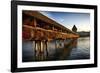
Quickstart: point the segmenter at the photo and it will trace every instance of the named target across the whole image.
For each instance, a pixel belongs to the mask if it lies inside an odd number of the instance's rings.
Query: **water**
[[[77,47],[74,47],[72,50],[68,59],[73,59],[71,60],[76,59],[89,59],[90,57],[90,38],[88,37],[82,37],[84,38],[79,38],[77,43]]]
[[[47,49],[45,46],[43,49],[42,47],[42,52],[37,52],[40,50],[34,50],[36,49],[35,46],[35,42],[33,41],[23,41],[22,56],[24,57],[22,58],[23,62],[26,62],[33,61],[31,62],[36,61],[45,61],[60,60],[70,60],[85,59],[89,59],[90,57],[90,38],[88,37],[81,37],[77,39],[72,40],[74,39],[61,40],[59,41],[60,40],[55,40],[48,42],[47,43]],[[43,45],[41,46],[43,47]]]

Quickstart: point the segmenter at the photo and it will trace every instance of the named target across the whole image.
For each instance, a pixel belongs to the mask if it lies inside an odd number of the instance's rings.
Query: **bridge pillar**
[[[41,60],[45,59],[48,55],[47,42],[48,44],[47,40],[42,41],[38,40],[35,40],[35,56],[37,60],[37,57],[40,61]]]
[[[55,52],[57,52],[57,41],[55,39]]]

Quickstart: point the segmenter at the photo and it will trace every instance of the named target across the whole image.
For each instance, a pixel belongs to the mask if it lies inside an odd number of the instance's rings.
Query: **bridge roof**
[[[31,11],[27,10],[29,11],[25,10],[24,9],[23,13],[36,18],[41,20],[47,23],[54,25],[54,26],[59,28],[64,29],[64,30],[74,34],[77,34],[64,26],[60,24],[46,16],[37,11]]]

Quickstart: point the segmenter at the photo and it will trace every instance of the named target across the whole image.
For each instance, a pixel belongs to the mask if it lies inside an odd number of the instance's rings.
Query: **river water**
[[[71,60],[76,59],[89,59],[90,57],[90,38],[88,37],[82,37],[78,39],[77,46],[73,48],[70,54],[69,59],[73,59]]]
[[[74,60],[85,59],[89,59],[90,57],[90,38],[88,37],[81,37],[77,39],[72,40],[74,39],[68,39],[64,41],[65,40],[58,41],[60,40],[56,40],[56,43],[55,40],[47,43],[47,50],[45,50],[45,47],[42,53],[41,54],[37,52],[36,53],[35,42],[33,41],[23,41],[22,54],[22,60],[23,62],[27,62],[42,61],[47,61],[62,60]]]

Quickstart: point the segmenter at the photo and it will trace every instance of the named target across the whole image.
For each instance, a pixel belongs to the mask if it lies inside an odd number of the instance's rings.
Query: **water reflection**
[[[89,59],[90,55],[90,44],[89,39],[90,41],[89,37],[84,37],[86,38],[72,39],[60,40],[44,41],[27,41],[23,40],[23,44],[22,55],[23,53],[22,57],[23,56],[22,60],[23,62],[27,62],[31,61],[29,62],[38,61],[45,61],[60,60],[68,60],[83,59]]]
[[[82,39],[82,37],[78,39],[77,48],[74,47],[71,52],[69,57],[70,61],[72,58],[72,60],[77,59],[89,59],[90,57],[90,37],[83,37]]]

